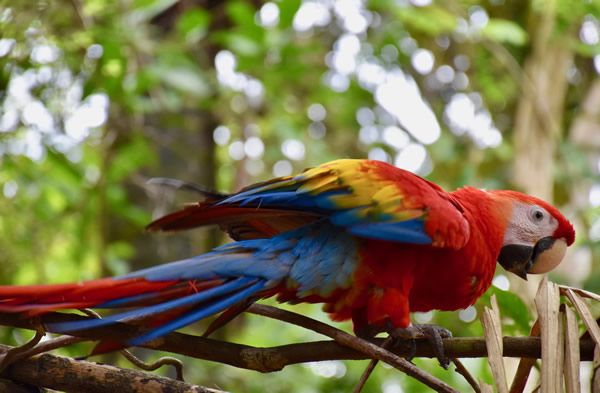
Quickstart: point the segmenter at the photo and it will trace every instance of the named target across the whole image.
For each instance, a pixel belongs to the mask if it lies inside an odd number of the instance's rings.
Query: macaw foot
[[[406,340],[412,340],[411,354],[406,358],[410,360],[413,358],[416,351],[416,344],[415,340],[420,339],[427,339],[431,346],[437,359],[442,367],[446,369],[450,363],[450,359],[445,356],[442,338],[448,338],[452,337],[452,333],[448,330],[440,326],[428,324],[414,324],[416,325],[411,325],[406,328],[395,328],[388,331],[392,338]]]

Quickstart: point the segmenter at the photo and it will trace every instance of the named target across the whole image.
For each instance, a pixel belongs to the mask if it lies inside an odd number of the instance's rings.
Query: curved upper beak
[[[497,261],[507,270],[512,272],[527,281],[527,274],[538,274],[545,273],[555,268],[562,260],[565,254],[567,246],[565,239],[555,239],[551,237],[546,237],[541,239],[533,246],[514,244],[503,246]]]

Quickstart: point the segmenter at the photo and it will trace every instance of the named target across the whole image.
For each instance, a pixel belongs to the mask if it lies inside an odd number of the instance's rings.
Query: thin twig
[[[173,366],[176,372],[176,379],[180,381],[184,381],[183,374],[183,363],[179,360],[175,358],[171,357],[162,357],[155,361],[151,363],[147,363],[142,360],[126,349],[118,351],[129,361],[136,366],[146,371],[153,371],[165,365]]]
[[[468,370],[458,358],[453,358],[450,360],[454,363],[456,368],[455,371],[462,375],[465,379],[471,386],[473,389],[475,393],[481,393],[481,390],[479,384],[475,378],[470,374]]]
[[[119,352],[130,362],[137,367],[146,371],[153,371],[165,365],[169,365],[173,366],[176,372],[176,379],[180,381],[184,381],[183,374],[183,363],[178,359],[171,357],[162,357],[154,362],[150,363],[145,362],[127,349],[121,349]],[[98,319],[102,318],[100,314],[89,308],[79,309],[88,316]]]
[[[368,379],[374,370],[378,362],[378,359],[372,359],[369,363],[366,368],[363,372],[357,384],[353,390],[353,393],[361,393]],[[381,345],[382,348],[387,349],[393,341],[393,337],[388,337]]]
[[[24,344],[18,347],[15,347],[8,350],[0,357],[0,372],[12,363],[17,360],[25,353],[38,344],[45,335],[45,332],[40,330],[36,330],[34,337]]]
[[[361,393],[368,379],[374,370],[379,361],[376,359],[372,359],[368,364],[366,368],[361,375],[361,376],[354,389],[353,388],[353,393]]]
[[[522,393],[526,387],[527,383],[531,370],[535,366],[536,359],[530,358],[521,358],[511,385],[509,392],[512,393]],[[535,337],[539,337],[541,333],[541,327],[539,317],[534,323],[531,329],[530,336]]]
[[[383,361],[395,368],[418,380],[439,392],[459,392],[449,385],[428,373],[420,369],[401,357],[370,342],[352,335],[326,324],[299,314],[269,306],[257,304],[252,304],[247,311],[256,314],[298,325],[330,337],[339,343],[363,353],[374,359]]]
[[[52,339],[44,341],[40,343],[39,342],[44,335],[39,332],[36,332],[36,336],[26,344],[22,346],[9,349],[6,353],[4,359],[0,365],[0,372],[10,365],[27,358],[59,348],[65,347],[70,345],[89,340],[85,338],[69,336],[62,336]],[[39,343],[38,346],[34,343]]]
[[[22,359],[26,358],[43,353],[56,349],[61,348],[77,343],[81,342],[88,341],[88,339],[82,337],[66,336],[61,336],[55,338],[44,341],[35,346],[27,351],[22,352],[17,358]]]

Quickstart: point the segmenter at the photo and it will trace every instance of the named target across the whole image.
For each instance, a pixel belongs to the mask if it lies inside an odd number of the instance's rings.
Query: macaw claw
[[[416,340],[421,339],[427,339],[431,346],[436,357],[443,368],[447,369],[450,363],[450,359],[445,356],[443,342],[443,338],[451,338],[452,334],[449,330],[439,326],[430,324],[414,324],[416,325],[411,325],[406,328],[395,328],[389,331],[390,336],[395,339],[404,340],[411,340],[411,354],[406,358],[410,361],[414,356],[416,352]]]

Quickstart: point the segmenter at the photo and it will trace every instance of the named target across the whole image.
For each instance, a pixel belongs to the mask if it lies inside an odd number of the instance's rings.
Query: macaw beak
[[[562,260],[565,254],[567,247],[566,239],[555,239],[551,237],[546,237],[539,240],[533,247],[527,245],[513,244],[502,247],[498,260],[504,269],[517,275],[527,281],[527,274],[540,274],[545,273],[555,268]]]

